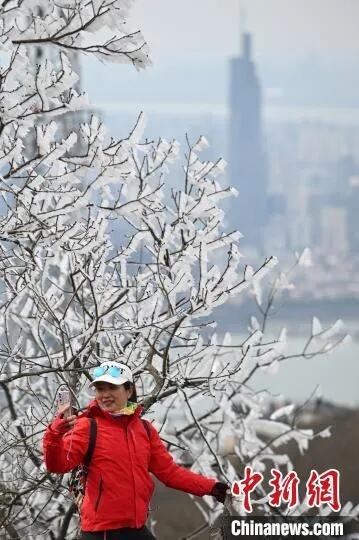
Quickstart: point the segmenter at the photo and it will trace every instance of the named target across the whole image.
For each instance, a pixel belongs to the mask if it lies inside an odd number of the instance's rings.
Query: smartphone
[[[58,395],[58,400],[57,405],[58,403],[58,408],[63,405],[70,404],[70,406],[69,410],[64,413],[64,418],[66,418],[72,415],[72,409],[71,404],[72,402],[71,397],[71,393],[68,388],[64,385],[59,388]]]

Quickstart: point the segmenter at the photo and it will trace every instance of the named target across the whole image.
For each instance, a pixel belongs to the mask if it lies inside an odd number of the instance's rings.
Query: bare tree
[[[214,468],[222,480],[235,481],[239,473],[219,450],[228,432],[239,435],[235,451],[242,463],[263,471],[270,463],[290,469],[290,459],[277,451],[280,443],[293,438],[303,450],[314,433],[297,429],[289,407],[268,418],[269,396],[255,393],[249,384],[254,373],[286,358],[284,331],[276,342],[265,340],[264,331],[275,289],[284,287],[283,275],[276,280],[267,313],[264,308],[262,329],[253,319],[250,335],[238,346],[216,336],[211,315],[215,308],[251,288],[258,294],[260,280],[277,264],[274,257],[267,258],[257,270],[241,263],[238,232],[224,230],[220,199],[234,194],[234,190],[223,187],[218,179],[226,163],[221,159],[215,162],[202,161],[200,151],[208,144],[203,136],[189,144],[181,158],[177,141],[149,141],[142,138],[144,119],[141,114],[128,137],[114,141],[96,116],[63,138],[56,135],[58,116],[87,106],[87,97],[74,89],[78,78],[71,65],[68,53],[89,54],[110,61],[131,63],[138,69],[148,65],[147,47],[140,32],[127,31],[129,0],[3,0],[0,9],[0,42],[6,59],[0,74],[0,183],[2,207],[0,222],[1,331],[0,365],[1,409],[0,454],[0,528],[11,538],[75,539],[79,521],[66,490],[66,478],[48,474],[43,466],[40,443],[45,428],[53,415],[58,384],[66,381],[75,396],[84,395],[89,378],[89,369],[103,359],[122,359],[133,368],[145,409],[154,413],[157,426],[179,462],[189,456],[193,469],[212,476]],[[223,510],[208,496],[199,504],[207,528]],[[173,162],[183,160],[183,182],[171,190],[168,180]],[[168,420],[169,411],[185,414],[183,427],[175,429]],[[45,47],[35,67],[31,47]],[[333,345],[332,334],[325,337],[325,347]],[[259,506],[270,513],[265,496]]]

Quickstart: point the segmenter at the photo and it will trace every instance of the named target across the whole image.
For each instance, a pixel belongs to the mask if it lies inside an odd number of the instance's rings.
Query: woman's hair
[[[129,401],[136,403],[137,403],[137,393],[135,384],[129,381],[126,381],[124,384],[124,388],[127,390],[132,389],[132,393],[129,398]]]

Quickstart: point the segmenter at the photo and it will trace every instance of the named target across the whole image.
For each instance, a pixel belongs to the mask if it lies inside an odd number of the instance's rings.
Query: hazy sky
[[[313,53],[325,56],[346,55],[354,56],[359,54],[359,0],[353,0],[136,0],[133,12],[133,23],[142,29],[147,40],[151,47],[153,58],[165,54],[186,55],[233,55],[238,51],[239,5],[243,7],[246,13],[247,28],[255,34],[256,57],[273,56],[283,56],[303,57]]]
[[[135,0],[130,23],[132,29],[141,29],[149,45],[153,66],[138,73],[130,65],[114,64],[110,67],[90,62],[84,70],[85,87],[91,91],[92,99],[97,103],[117,103],[121,105],[131,102],[140,107],[150,103],[165,104],[217,103],[226,106],[228,100],[229,74],[228,58],[238,55],[240,48],[240,28],[244,26],[253,36],[253,57],[262,86],[264,99],[269,99],[271,104],[287,106],[359,108],[359,0]]]

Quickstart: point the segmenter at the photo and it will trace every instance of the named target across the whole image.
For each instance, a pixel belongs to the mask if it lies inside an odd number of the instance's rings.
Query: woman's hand
[[[66,404],[59,407],[57,415],[51,424],[51,430],[57,433],[63,434],[71,430],[74,426],[77,418],[76,415],[71,415],[67,417],[64,417],[70,409],[70,404]]]
[[[223,504],[224,504],[227,495],[231,496],[230,487],[226,484],[221,482],[217,482],[213,487],[211,493],[212,496],[216,498],[217,501]]]

